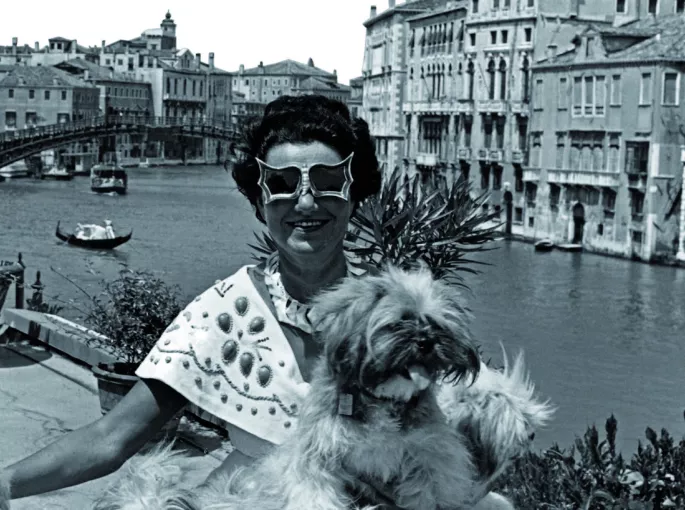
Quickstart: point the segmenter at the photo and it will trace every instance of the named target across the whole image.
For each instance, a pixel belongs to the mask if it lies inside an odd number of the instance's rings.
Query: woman
[[[373,142],[364,120],[352,120],[345,104],[319,96],[282,97],[267,105],[263,119],[247,127],[241,152],[245,156],[234,165],[233,176],[241,192],[250,200],[258,220],[265,224],[278,250],[259,266],[247,266],[201,295],[181,313],[137,370],[141,380],[115,408],[96,422],[69,434],[40,451],[4,470],[12,482],[11,498],[19,498],[67,487],[112,473],[141,448],[188,400],[228,423],[230,437],[235,448],[217,471],[248,464],[288,437],[297,423],[296,401],[306,389],[311,367],[319,352],[312,338],[307,303],[311,296],[358,269],[347,262],[342,246],[350,218],[358,204],[379,191],[381,178]],[[254,350],[247,356],[242,340],[254,336]]]
[[[303,381],[309,380],[311,366],[318,353],[307,323],[305,303],[310,296],[345,276],[348,270],[342,244],[351,214],[359,203],[379,191],[381,179],[372,139],[364,120],[351,120],[347,107],[342,103],[319,96],[288,97],[284,96],[267,105],[263,119],[246,128],[242,151],[248,156],[234,165],[233,176],[239,188],[254,207],[256,216],[267,228],[278,248],[277,255],[261,266],[246,268],[247,282],[268,306],[289,345]],[[38,452],[6,468],[2,475],[11,481],[11,497],[16,499],[76,485],[114,472],[135,453],[196,394],[183,395],[187,374],[179,371],[176,379],[158,375],[152,368],[162,367],[146,359],[139,370],[141,380],[115,408],[94,423],[69,433]],[[269,449],[278,437],[268,433],[268,426],[256,433],[232,425],[232,416],[222,412],[216,401],[202,397],[193,402],[228,422],[231,440],[235,448],[219,469],[229,469],[249,462]],[[296,187],[301,174],[308,185]],[[259,179],[269,173],[270,179]]]

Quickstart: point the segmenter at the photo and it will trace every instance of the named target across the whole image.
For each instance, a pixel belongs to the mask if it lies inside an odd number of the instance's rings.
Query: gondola
[[[71,245],[80,247],[103,250],[113,249],[129,241],[132,236],[132,230],[127,236],[120,236],[110,239],[99,239],[87,240],[78,238],[71,234],[66,234],[60,231],[60,223],[59,220],[56,229],[56,236],[61,240]]]

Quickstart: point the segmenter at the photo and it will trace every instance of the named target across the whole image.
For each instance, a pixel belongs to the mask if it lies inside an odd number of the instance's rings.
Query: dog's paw
[[[10,510],[10,503],[11,495],[10,486],[10,482],[8,478],[8,474],[4,471],[0,471],[0,510]]]
[[[521,352],[515,359],[511,366],[503,348],[504,360],[504,370],[489,369],[483,362],[481,372],[472,385],[465,381],[455,386],[442,385],[438,393],[438,402],[449,423],[464,435],[469,443],[479,469],[481,476],[492,476],[504,469],[512,459],[522,454],[530,444],[537,429],[544,426],[551,420],[554,409],[549,403],[538,398],[535,394],[535,387],[526,373]]]

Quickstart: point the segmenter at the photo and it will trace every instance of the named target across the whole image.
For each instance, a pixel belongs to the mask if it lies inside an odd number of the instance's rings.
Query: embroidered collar
[[[310,306],[300,302],[288,294],[283,285],[281,275],[279,268],[279,261],[278,252],[274,252],[266,261],[264,272],[264,280],[276,312],[276,316],[279,322],[293,326],[308,334],[313,334],[313,324],[316,318],[315,310]],[[358,275],[363,273],[351,266],[351,262],[348,259],[348,264],[347,275]]]

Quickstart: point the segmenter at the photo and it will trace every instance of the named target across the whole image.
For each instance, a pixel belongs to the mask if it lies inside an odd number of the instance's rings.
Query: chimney
[[[548,60],[553,60],[556,58],[557,52],[557,44],[553,43],[551,43],[547,45],[547,50],[546,55]]]
[[[84,70],[84,74],[83,77],[84,81],[89,81],[90,77],[89,70],[85,69],[87,70]]]
[[[209,65],[210,69],[214,69],[214,53],[212,52],[210,52],[208,57]]]
[[[106,41],[104,40],[102,40],[101,43],[101,54],[104,54],[105,52]]]
[[[15,55],[17,54],[17,49],[18,41],[17,37],[13,37],[12,40],[12,54]]]
[[[39,43],[40,42],[36,41],[34,47],[36,52],[40,51]]]
[[[376,17],[377,13],[377,10],[375,5],[371,5],[370,10],[370,18],[372,18]]]
[[[391,9],[395,7],[395,0],[389,0],[389,9]]]
[[[239,73],[242,74],[244,73],[244,65],[242,64],[240,64],[239,69]]]
[[[337,69],[334,69],[333,71],[333,75],[336,82],[337,82],[338,78],[337,71]]]
[[[261,61],[260,60],[259,65],[258,67],[262,68],[263,66],[263,61]]]
[[[308,65],[310,67],[315,67],[314,64],[314,62],[312,58],[310,57],[308,60],[307,66]]]
[[[77,40],[73,40],[71,43],[71,52],[72,54],[76,54],[77,50]]]
[[[201,69],[201,53],[196,53],[195,55],[195,59],[196,67],[198,70]]]

